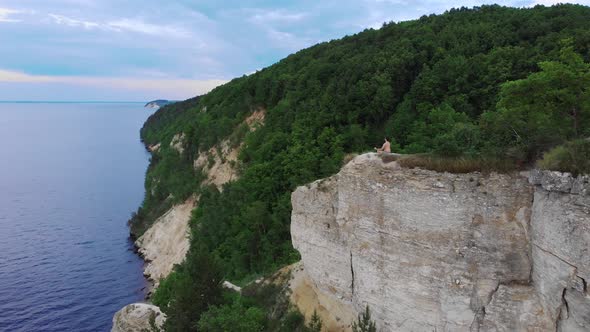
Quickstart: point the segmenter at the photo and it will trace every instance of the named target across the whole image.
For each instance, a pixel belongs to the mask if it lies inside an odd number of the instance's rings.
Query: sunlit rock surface
[[[165,321],[166,317],[157,306],[144,303],[136,303],[125,306],[114,315],[113,322],[113,326],[111,332],[139,332],[152,331],[156,328],[161,328]]]
[[[588,296],[586,284],[590,242],[588,196],[571,193],[575,177],[566,176],[571,186],[555,178],[553,182],[531,179],[531,185],[527,178],[518,174],[509,175],[470,173],[461,175],[402,168],[394,161],[385,164],[377,154],[365,154],[354,159],[336,175],[298,188],[292,195],[293,210],[291,227],[293,244],[301,254],[305,269],[314,287],[325,296],[351,306],[357,314],[368,304],[380,328],[386,331],[555,331],[556,327],[564,331],[587,330]],[[575,308],[565,304],[568,298],[577,304]]]

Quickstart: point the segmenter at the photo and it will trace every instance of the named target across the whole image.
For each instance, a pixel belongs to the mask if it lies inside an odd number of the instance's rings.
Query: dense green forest
[[[441,15],[424,16],[414,21],[384,24],[382,28],[369,30],[302,50],[255,74],[235,79],[203,96],[163,107],[147,120],[140,135],[147,145],[162,143],[159,151],[154,153],[146,179],[146,196],[142,206],[130,221],[132,233],[137,237],[166,209],[196,193],[201,199],[191,221],[191,248],[185,262],[161,284],[153,300],[170,316],[166,326],[169,331],[192,330],[223,331],[225,324],[245,324],[244,331],[306,329],[296,314],[285,314],[283,318],[268,318],[268,307],[258,301],[224,295],[219,286],[219,280],[227,279],[243,284],[259,275],[268,273],[299,259],[290,242],[290,193],[297,186],[338,172],[346,153],[367,151],[380,144],[385,136],[390,137],[394,151],[410,154],[425,153],[435,158],[500,159],[519,167],[531,166],[551,148],[559,149],[545,157],[554,159],[578,151],[590,151],[586,140],[590,132],[590,8],[576,5],[519,9],[494,6],[453,9]],[[239,157],[240,179],[224,185],[222,192],[211,186],[200,186],[204,176],[192,166],[198,155],[229,136],[233,142],[244,142]],[[243,129],[242,121],[258,107],[267,110],[263,127],[251,132]],[[173,135],[185,133],[184,154],[168,147]],[[560,165],[559,160],[545,160],[539,165]],[[587,162],[573,170],[584,173]]]

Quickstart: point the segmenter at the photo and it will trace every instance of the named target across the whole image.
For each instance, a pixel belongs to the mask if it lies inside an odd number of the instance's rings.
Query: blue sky
[[[384,22],[414,19],[426,14],[443,12],[453,7],[481,5],[492,1],[395,0],[317,0],[313,1],[261,0],[241,1],[163,0],[0,0],[0,100],[149,100],[158,98],[183,99],[206,92],[234,77],[250,73],[272,64],[291,53],[319,42],[334,39],[372,27],[377,28]],[[534,0],[494,1],[500,4],[520,7],[538,4],[548,5],[564,1]],[[590,0],[575,2],[590,5]]]

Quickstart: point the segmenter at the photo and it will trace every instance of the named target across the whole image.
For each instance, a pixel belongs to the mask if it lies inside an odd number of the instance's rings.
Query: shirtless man
[[[375,147],[375,150],[379,153],[384,153],[382,152],[391,153],[391,145],[389,141],[388,141],[386,137],[384,140],[384,143],[381,148],[379,148]]]

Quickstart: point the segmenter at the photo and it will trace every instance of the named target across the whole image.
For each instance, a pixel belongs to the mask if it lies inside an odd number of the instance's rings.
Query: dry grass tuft
[[[388,163],[399,160],[401,156],[402,155],[390,153],[384,153],[380,155],[381,158],[384,163]]]
[[[516,164],[509,160],[493,159],[492,158],[460,157],[453,158],[449,157],[442,157],[426,154],[417,154],[415,155],[409,155],[401,157],[398,161],[401,166],[407,168],[420,168],[439,172],[460,173],[480,172],[485,173],[495,172],[506,173],[519,169]]]
[[[346,165],[347,164],[351,161],[356,157],[359,155],[356,153],[349,153],[344,156],[342,165]]]

